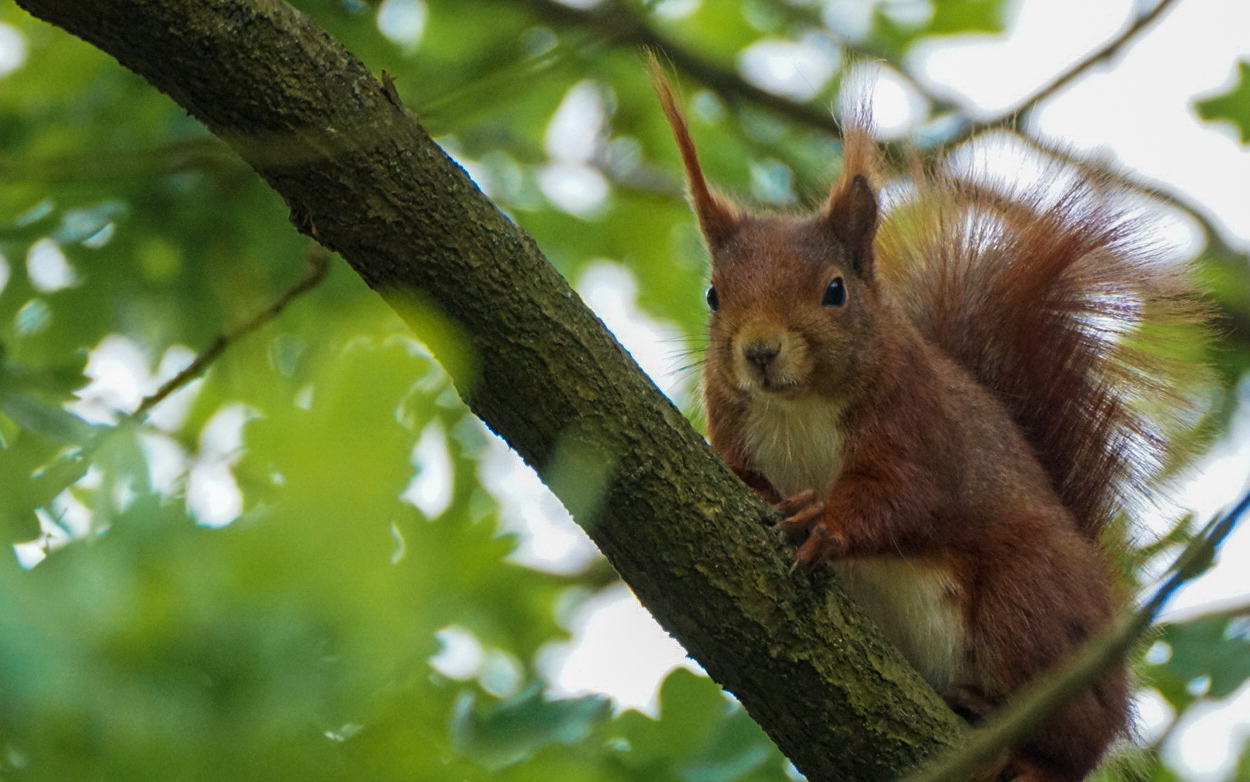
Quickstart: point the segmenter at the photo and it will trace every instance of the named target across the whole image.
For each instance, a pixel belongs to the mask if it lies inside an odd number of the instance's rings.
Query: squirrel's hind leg
[[[988,699],[977,689],[966,686],[955,686],[943,692],[942,697],[949,707],[966,722],[975,727],[980,725],[988,714],[995,708],[995,704]]]

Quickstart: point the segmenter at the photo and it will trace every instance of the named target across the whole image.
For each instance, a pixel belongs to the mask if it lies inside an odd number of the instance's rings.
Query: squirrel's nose
[[[766,372],[769,366],[776,358],[780,351],[779,345],[762,341],[755,341],[748,344],[744,350],[745,359],[762,374]]]

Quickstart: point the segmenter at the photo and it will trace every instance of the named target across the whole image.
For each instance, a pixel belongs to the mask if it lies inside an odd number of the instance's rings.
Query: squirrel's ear
[[[860,277],[867,279],[872,275],[873,243],[878,223],[878,205],[876,196],[865,176],[857,174],[834,190],[820,218],[821,223],[832,233],[847,250],[852,268]]]
[[[664,113],[676,139],[686,171],[690,201],[709,248],[714,250],[728,239],[738,227],[740,220],[739,212],[733,204],[710,189],[705,181],[685,117],[678,106],[671,89],[653,52],[648,52],[648,69],[654,87],[660,99]]]

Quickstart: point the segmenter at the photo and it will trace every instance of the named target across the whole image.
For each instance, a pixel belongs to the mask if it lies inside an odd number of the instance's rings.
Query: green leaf
[[[679,763],[698,757],[714,734],[716,723],[730,711],[730,705],[721,688],[711,680],[679,667],[669,674],[662,684],[659,695],[660,711],[658,719],[652,719],[637,712],[625,712],[616,723],[616,729],[631,749],[631,762],[641,764],[658,762]]]
[[[739,780],[786,779],[783,756],[758,725],[741,709],[734,709],[725,719],[717,721],[718,729],[702,753],[683,767],[682,775],[685,782],[735,782]]]
[[[1238,81],[1229,91],[1220,95],[1196,102],[1196,108],[1199,116],[1206,121],[1228,121],[1237,127],[1242,145],[1250,143],[1250,62],[1244,61],[1238,64]]]
[[[670,673],[661,685],[659,718],[653,719],[637,711],[627,711],[618,716],[606,731],[609,737],[629,749],[620,758],[620,762],[637,771],[641,779],[676,778],[688,782],[735,782],[740,779],[755,782],[787,782],[786,759],[755,722],[710,679],[684,668],[677,668]]]
[[[1219,615],[1198,618],[1188,622],[1168,624],[1162,638],[1172,647],[1172,656],[1166,667],[1179,679],[1187,683],[1208,683],[1203,693],[1206,697],[1217,699],[1229,696],[1250,678],[1250,620]]]
[[[23,428],[55,442],[67,445],[83,446],[93,439],[100,428],[89,423],[60,407],[49,404],[29,394],[17,393],[0,394],[0,409]]]
[[[924,33],[931,35],[945,35],[967,33],[999,33],[1004,31],[1004,0],[935,0],[934,5],[934,14]]]
[[[16,511],[9,507],[0,507],[0,545],[11,545],[31,541],[40,536],[41,526],[38,517],[31,511]]]
[[[457,749],[492,771],[517,763],[533,755],[538,749],[553,743],[566,744],[575,743],[589,736],[597,725],[609,715],[611,708],[608,699],[598,696],[549,701],[545,699],[539,687],[532,687],[522,694],[501,703],[483,708],[477,706],[477,699],[472,692],[463,693],[452,715],[451,727]]]
[[[1243,739],[1241,750],[1237,764],[1233,774],[1229,782],[1250,782],[1250,736]]]
[[[871,42],[877,51],[896,60],[901,58],[911,46],[923,37],[956,35],[975,33],[1000,33],[1005,29],[1003,8],[1005,0],[935,0],[932,4],[932,15],[927,19],[922,18],[924,7],[919,3],[879,4],[873,6]]]

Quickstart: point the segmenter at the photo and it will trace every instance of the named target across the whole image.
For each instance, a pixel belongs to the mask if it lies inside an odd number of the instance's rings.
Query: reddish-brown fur
[[[1120,601],[1101,536],[1116,510],[1134,506],[1164,458],[1168,423],[1147,422],[1140,411],[1184,413],[1184,398],[1175,391],[1185,363],[1164,358],[1140,323],[1201,324],[1204,314],[1178,268],[1164,268],[1138,243],[1133,223],[1112,200],[1106,179],[1088,172],[1054,196],[1053,180],[1006,195],[949,175],[916,174],[911,195],[882,221],[876,200],[877,152],[864,119],[846,127],[844,171],[823,209],[807,217],[751,216],[711,190],[704,180],[687,126],[657,66],[654,79],[688,172],[692,204],[709,247],[718,308],[712,313],[704,383],[709,439],[735,473],[780,509],[799,564],[833,563],[876,609],[878,623],[956,707],[975,716],[999,706],[1031,678],[1062,661],[1110,620]],[[1087,775],[1129,720],[1126,672],[1119,667],[1053,715],[1013,752],[1012,768],[1020,778],[1073,782]],[[897,600],[881,584],[893,563],[906,563],[918,583],[900,585]],[[932,627],[913,629],[899,617],[915,617],[916,605],[934,609]]]

